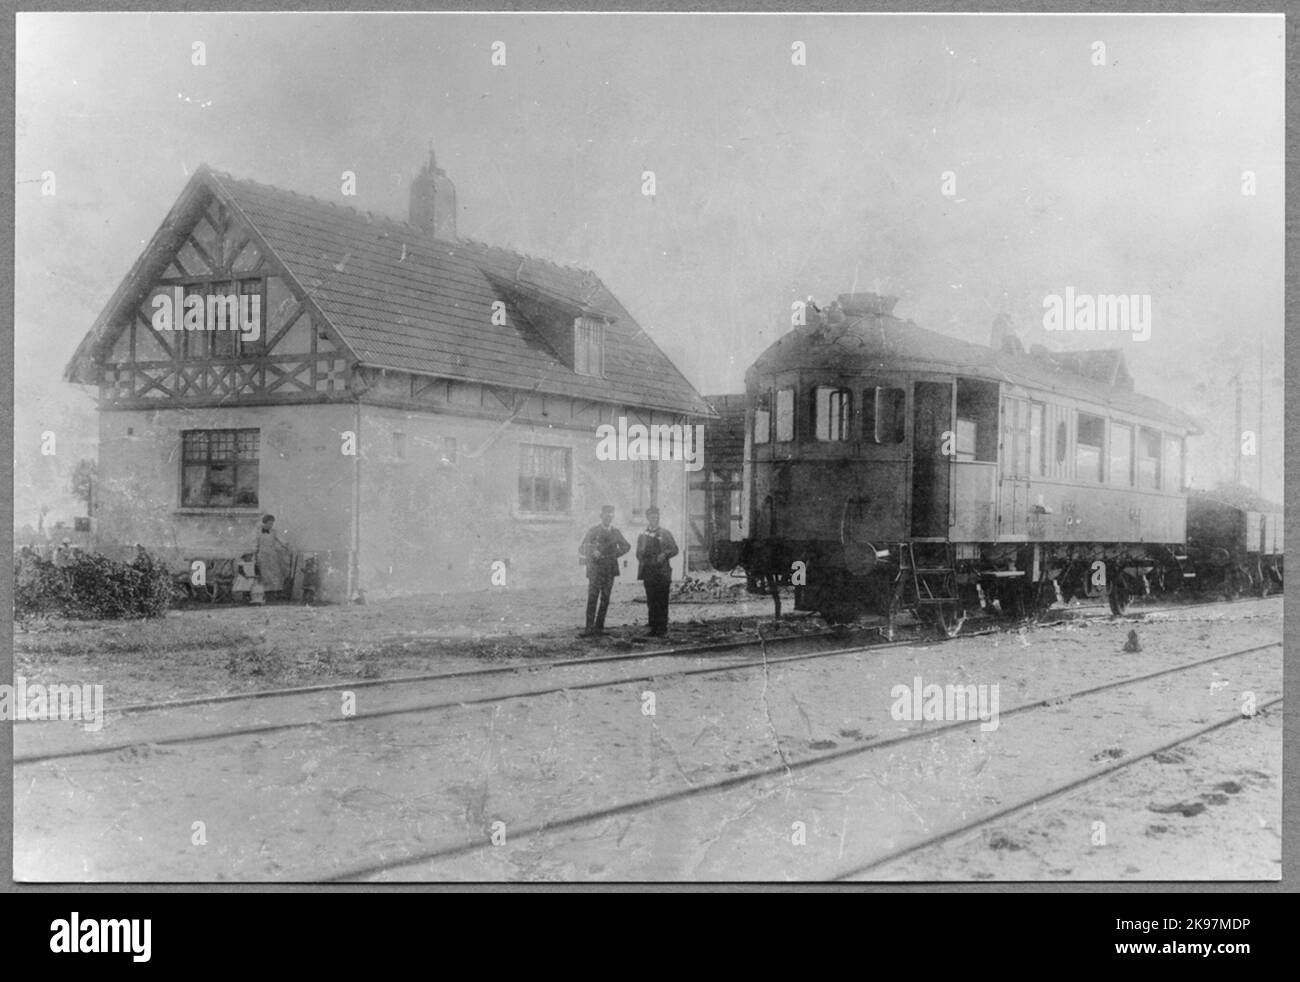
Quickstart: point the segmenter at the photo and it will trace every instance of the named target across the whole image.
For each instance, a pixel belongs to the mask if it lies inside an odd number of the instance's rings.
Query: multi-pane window
[[[820,386],[815,388],[815,436],[818,441],[847,441],[850,437],[851,403],[851,394],[848,389]]]
[[[575,340],[575,372],[582,375],[599,377],[604,375],[604,342],[605,326],[598,321],[587,317],[577,317],[574,322]]]
[[[521,444],[520,450],[519,493],[519,510],[524,513],[541,514],[563,514],[570,512],[571,498],[571,451],[565,448],[526,444]]]
[[[182,477],[181,506],[218,508],[227,507],[258,507],[259,430],[255,429],[182,430]]]
[[[266,324],[267,302],[265,291],[265,280],[260,278],[238,280],[238,294],[249,299],[240,301],[245,304],[251,321],[257,323],[256,338],[245,339],[242,334],[237,335],[237,349],[240,354],[251,354],[263,352],[269,340],[266,336]]]
[[[771,439],[771,395],[767,391],[757,397],[754,419],[754,426],[753,439],[755,444],[768,444]]]
[[[212,281],[187,285],[184,289],[185,304],[192,295],[203,299],[203,309],[197,313],[200,330],[186,330],[187,310],[182,307],[180,320],[173,326],[180,335],[181,359],[196,359],[210,357],[230,357],[262,351],[264,347],[265,310],[264,281],[260,277],[230,281]],[[250,324],[257,324],[256,339],[243,340],[242,333],[245,316]],[[188,314],[191,324],[196,314]]]
[[[1137,466],[1138,486],[1144,488],[1159,489],[1161,478],[1161,433],[1143,427],[1139,432],[1137,448]]]
[[[795,394],[793,388],[785,388],[777,391],[776,396],[776,442],[792,442],[795,438]]]
[[[1132,466],[1133,444],[1133,429],[1127,425],[1112,423],[1109,456],[1110,463],[1109,476],[1111,483],[1129,486],[1133,484]]]
[[[1103,480],[1102,468],[1105,437],[1105,419],[1100,417],[1080,412],[1077,415],[1076,440],[1076,479],[1100,482]]]
[[[863,390],[863,436],[876,443],[901,443],[904,438],[904,424],[905,391],[900,388],[889,388],[874,387]]]

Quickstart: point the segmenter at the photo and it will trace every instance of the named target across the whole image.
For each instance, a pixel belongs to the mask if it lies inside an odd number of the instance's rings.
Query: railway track
[[[380,688],[418,683],[492,677],[587,665],[720,652],[760,644],[782,644],[826,638],[842,638],[854,632],[832,629],[793,635],[774,635],[662,649],[505,665],[438,673],[425,673],[374,679],[361,678],[309,686],[287,687],[244,693],[230,693],[105,708],[106,714],[120,716],[175,709],[347,690]],[[36,722],[31,720],[15,720],[15,725]],[[865,629],[861,633],[875,635],[875,629]]]
[[[992,813],[944,830],[905,847],[834,875],[831,880],[842,881],[863,877],[900,860],[940,845],[1103,780],[1121,771],[1251,717],[1238,713],[1218,720],[1161,745],[1101,768],[1037,794],[1023,798]],[[1283,704],[1283,697],[1279,696],[1258,706],[1255,715],[1262,714]]]
[[[178,746],[246,736],[257,736],[315,726],[337,725],[415,713],[441,711],[649,681],[669,675],[693,676],[856,654],[869,650],[889,650],[930,638],[915,624],[909,637],[781,657],[768,657],[767,647],[842,638],[856,634],[877,638],[878,629],[836,630],[719,642],[688,646],[457,671],[349,681],[129,705],[104,709],[106,717],[125,717],[209,707],[220,707],[359,690],[395,689],[405,686],[562,672],[594,665],[633,663],[659,659],[688,658],[758,646],[762,652],[760,659],[732,660],[715,665],[677,668],[654,673],[569,682],[551,682],[545,686],[413,704],[342,715],[338,708],[314,710],[302,718],[103,743],[31,753],[15,750],[14,765],[113,753],[145,746]],[[991,617],[975,622],[975,627],[960,637],[974,637],[1020,629],[1027,622]],[[1120,620],[1142,621],[1151,613],[1192,609],[1235,600],[1147,608],[1120,616]],[[1060,611],[1066,619],[1097,616],[1115,620],[1103,603],[1098,605],[1104,615],[1090,615],[1091,606],[1082,605]],[[15,720],[16,735],[40,720]]]
[[[71,758],[102,755],[140,747],[175,746],[329,725],[344,725],[402,715],[442,711],[600,688],[653,681],[666,676],[695,676],[823,659],[907,646],[911,641],[878,642],[855,646],[769,658],[765,649],[771,638],[762,640],[711,646],[546,663],[530,670],[577,668],[601,663],[642,661],[648,658],[697,657],[704,652],[758,646],[763,657],[694,667],[673,668],[663,671],[557,684],[455,699],[424,702],[344,715],[335,708],[326,715],[316,712],[303,719],[217,729],[160,737],[104,743],[92,746],[33,753],[15,752],[14,766]],[[116,712],[136,714],[236,703],[241,701],[316,695],[353,688],[350,684],[344,683],[313,687],[269,691],[242,696],[227,696],[127,707]],[[520,671],[517,667],[372,681],[393,685],[462,679]]]
[[[979,718],[916,729],[895,736],[790,761],[783,755],[780,763],[674,790],[556,819],[515,826],[511,833],[515,840],[571,832],[609,819],[641,813],[691,799],[714,795],[771,778],[788,778],[798,773],[912,743],[931,741],[981,724]],[[1208,657],[1032,701],[1000,711],[1001,721],[1066,703],[1281,647],[1281,642],[1271,642]],[[916,849],[924,848],[1061,794],[1161,751],[1159,746],[1131,760],[1112,765],[933,836],[920,843],[837,874],[844,877],[855,876]],[[357,881],[385,875],[410,867],[460,858],[492,848],[491,839],[485,836],[375,864],[354,867],[331,875],[325,882]],[[1176,745],[1228,724],[1229,720],[1222,720],[1170,743]],[[1261,709],[1281,703],[1280,696],[1262,705]]]

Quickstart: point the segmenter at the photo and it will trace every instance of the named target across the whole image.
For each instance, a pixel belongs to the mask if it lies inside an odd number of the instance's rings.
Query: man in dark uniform
[[[654,505],[646,510],[647,529],[638,537],[636,554],[639,564],[638,578],[644,582],[648,609],[648,635],[661,637],[667,634],[669,596],[672,574],[670,561],[679,551],[672,534],[659,526],[659,509]]]
[[[580,562],[586,564],[589,584],[586,614],[586,627],[580,636],[593,636],[603,634],[605,618],[615,577],[619,575],[619,558],[630,550],[630,545],[619,530],[611,526],[615,510],[612,505],[604,505],[601,510],[601,523],[588,530],[579,548]]]

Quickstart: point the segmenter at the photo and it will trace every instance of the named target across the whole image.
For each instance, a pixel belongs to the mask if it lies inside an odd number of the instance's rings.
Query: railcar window
[[[1182,456],[1183,444],[1180,438],[1165,436],[1165,454],[1164,461],[1165,483],[1166,490],[1173,491],[1182,491]]]
[[[1043,404],[1030,402],[1029,442],[1029,471],[1031,475],[1042,476],[1046,475],[1046,463],[1044,414],[1045,408]]]
[[[1161,433],[1143,428],[1139,432],[1137,460],[1138,485],[1144,488],[1159,489],[1160,481]]]
[[[957,436],[957,459],[996,463],[998,452],[999,384],[970,379],[958,379],[956,396]]]
[[[790,442],[794,440],[795,430],[795,400],[793,387],[777,390],[776,397],[776,442]]]
[[[974,420],[958,418],[957,422],[956,437],[956,459],[960,461],[976,461],[977,433],[977,424]]]
[[[1065,421],[1059,421],[1056,428],[1055,452],[1056,464],[1062,465],[1066,462],[1067,448],[1067,429]]]
[[[766,444],[770,442],[771,436],[771,393],[764,393],[757,398],[754,420],[754,444]]]
[[[815,388],[815,436],[818,441],[846,441],[850,438],[851,402],[851,394],[848,389],[822,386]]]
[[[905,390],[900,388],[871,387],[863,391],[863,434],[876,443],[901,443],[905,438]]]
[[[1132,462],[1133,438],[1133,428],[1126,425],[1111,423],[1110,455],[1110,479],[1111,483],[1129,486],[1133,484]]]
[[[1008,398],[1004,405],[1003,459],[1007,462],[1009,473],[1017,477],[1025,477],[1030,475],[1031,440],[1029,431],[1030,421],[1029,403],[1024,400]]]
[[[1104,444],[1105,422],[1103,418],[1079,412],[1077,416],[1076,441],[1076,479],[1101,482],[1103,478],[1102,467],[1102,457]]]

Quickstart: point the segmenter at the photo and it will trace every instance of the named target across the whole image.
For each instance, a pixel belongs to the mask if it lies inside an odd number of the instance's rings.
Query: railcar
[[[1283,588],[1283,508],[1240,486],[1222,486],[1212,491],[1193,490],[1188,494],[1187,549],[1195,569],[1198,592],[1204,594],[1216,592],[1233,597],[1249,592],[1264,596]]]
[[[1194,575],[1184,544],[1187,500],[1184,484],[1186,439],[1201,432],[1195,420],[1174,408],[1135,392],[1120,350],[1053,354],[1038,346],[1027,353],[1013,336],[996,348],[973,344],[920,328],[893,315],[896,298],[859,293],[840,296],[827,310],[809,310],[808,326],[794,328],[769,347],[746,372],[745,535],[734,556],[757,583],[794,583],[795,606],[841,622],[865,610],[883,614],[892,631],[894,615],[906,609],[951,637],[976,608],[1023,617],[1068,596],[1107,597],[1113,611],[1123,612],[1134,593],[1176,588]]]

